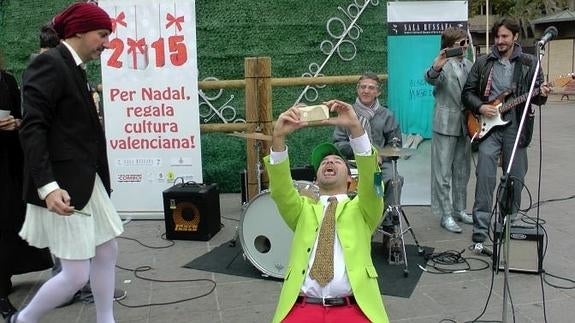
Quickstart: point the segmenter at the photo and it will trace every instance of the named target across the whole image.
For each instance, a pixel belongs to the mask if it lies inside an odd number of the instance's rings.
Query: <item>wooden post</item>
[[[255,133],[258,125],[258,65],[257,58],[253,57],[247,57],[244,62],[245,92],[245,108],[247,128],[246,129],[247,133]],[[259,183],[258,178],[260,178],[256,164],[259,160],[259,156],[256,152],[257,141],[253,139],[246,139],[246,172],[247,194],[247,201],[249,201],[258,194],[260,188],[258,187]]]
[[[258,101],[259,123],[259,130],[266,135],[271,135],[273,130],[272,121],[273,121],[272,108],[272,96],[271,73],[271,57],[258,57]],[[259,159],[261,161],[265,155],[269,154],[271,142],[267,141],[260,141],[262,149],[261,149]],[[261,179],[265,187],[268,187],[268,179],[267,172],[263,171]]]

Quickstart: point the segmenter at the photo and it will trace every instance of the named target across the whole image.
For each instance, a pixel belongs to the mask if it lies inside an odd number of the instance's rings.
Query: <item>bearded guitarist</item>
[[[493,25],[491,32],[495,38],[495,42],[490,53],[478,58],[472,67],[462,92],[462,102],[468,111],[486,118],[493,118],[499,115],[498,106],[486,102],[491,102],[497,98],[501,100],[509,100],[528,93],[533,76],[536,72],[537,60],[535,56],[523,53],[521,46],[517,42],[520,26],[513,18],[502,18]],[[476,172],[476,179],[475,199],[473,209],[473,218],[474,226],[472,238],[477,248],[483,248],[482,244],[488,237],[493,196],[496,183],[497,167],[498,159],[501,153],[503,169],[507,169],[524,106],[519,104],[515,109],[511,109],[500,117],[508,124],[504,127],[494,127],[483,139],[479,145],[478,158]],[[533,130],[533,115],[525,123],[509,176],[516,179],[511,214],[513,219],[520,205],[522,187],[520,183],[523,179],[527,171],[527,160],[526,147],[530,142]],[[531,103],[540,105],[545,103],[550,89],[543,81],[543,73],[539,70],[537,78],[536,87],[541,92],[531,99]],[[504,93],[511,90],[509,94]]]

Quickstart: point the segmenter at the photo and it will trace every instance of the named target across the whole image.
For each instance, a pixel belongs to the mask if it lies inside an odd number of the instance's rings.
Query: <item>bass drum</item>
[[[265,275],[277,278],[284,278],[293,236],[293,232],[289,228],[280,215],[276,205],[271,198],[270,191],[263,191],[254,197],[243,211],[240,222],[239,231],[239,236],[242,249],[246,258],[260,271]],[[317,186],[310,182],[304,181],[293,181],[300,194],[312,198],[319,199],[319,190]]]

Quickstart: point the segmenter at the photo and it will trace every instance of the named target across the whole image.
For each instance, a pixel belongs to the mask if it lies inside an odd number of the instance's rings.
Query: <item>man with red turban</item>
[[[55,256],[61,259],[62,271],[47,281],[38,291],[27,306],[10,317],[6,322],[38,322],[47,312],[62,304],[90,280],[95,302],[97,323],[114,323],[113,304],[115,265],[117,254],[117,243],[114,238],[123,232],[122,223],[109,197],[111,191],[105,139],[88,86],[85,76],[84,64],[100,57],[103,50],[109,47],[108,37],[112,29],[110,17],[97,5],[85,3],[75,3],[53,18],[53,27],[62,41],[58,46],[43,53],[34,59],[24,73],[22,80],[23,109],[24,113],[20,134],[24,155],[24,197],[27,203],[26,220],[19,234],[31,245],[38,247],[48,247]]]

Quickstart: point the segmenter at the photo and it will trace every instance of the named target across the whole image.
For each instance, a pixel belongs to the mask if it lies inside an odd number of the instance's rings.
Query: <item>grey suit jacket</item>
[[[434,86],[433,94],[435,98],[433,122],[433,131],[444,135],[455,136],[459,136],[466,133],[466,124],[465,120],[464,107],[461,101],[461,93],[472,65],[471,61],[464,58],[462,62],[463,66],[462,73],[457,73],[459,61],[454,58],[449,58],[439,73],[435,71],[431,67],[425,72],[424,79],[430,84]]]

